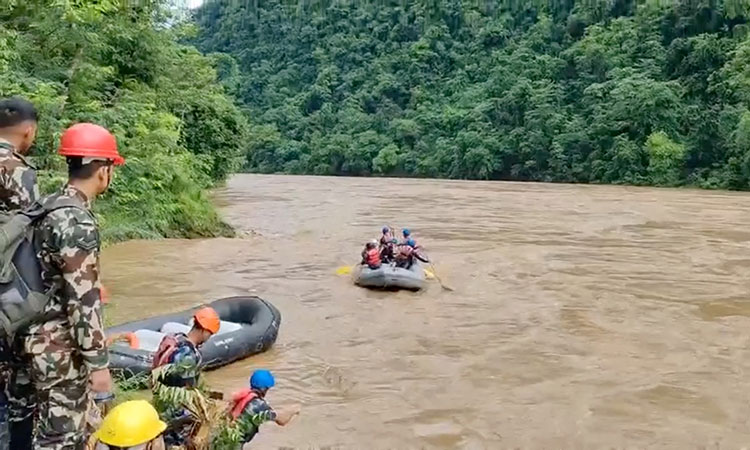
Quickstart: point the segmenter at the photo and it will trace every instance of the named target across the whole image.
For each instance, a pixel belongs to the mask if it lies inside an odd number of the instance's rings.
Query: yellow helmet
[[[119,447],[130,447],[146,443],[158,437],[166,428],[166,424],[160,420],[157,412],[151,404],[144,400],[133,400],[122,403],[111,410],[104,419],[100,428],[94,435],[99,441],[108,445]]]

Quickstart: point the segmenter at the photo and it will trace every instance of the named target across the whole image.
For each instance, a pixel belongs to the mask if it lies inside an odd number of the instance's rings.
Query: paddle
[[[352,266],[342,266],[336,269],[336,274],[339,275],[345,275],[351,273],[352,269]]]
[[[444,290],[452,292],[454,291],[454,289],[444,284],[441,279],[438,275],[436,270],[432,262],[430,262],[430,267],[432,271],[432,274],[439,283]]]

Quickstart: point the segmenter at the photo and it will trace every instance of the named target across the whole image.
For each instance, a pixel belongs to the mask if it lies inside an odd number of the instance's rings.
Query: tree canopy
[[[64,160],[55,154],[60,133],[73,122],[88,121],[106,126],[116,134],[121,152],[128,163],[117,172],[111,189],[96,206],[102,214],[103,228],[110,239],[138,237],[214,235],[225,229],[203,191],[236,170],[247,149],[248,124],[245,117],[217,81],[216,62],[200,54],[194,47],[180,43],[192,29],[169,15],[167,2],[159,0],[133,2],[128,0],[3,0],[9,7],[0,10],[0,94],[24,96],[33,101],[40,111],[41,122],[35,155],[46,190],[60,186],[64,179]]]
[[[457,0],[394,0],[378,2],[337,1],[207,0],[195,16],[201,30],[193,42],[205,52],[219,52],[219,75],[226,88],[242,101],[252,122],[250,147],[243,165],[247,171],[349,175],[376,175],[674,185],[686,184],[735,189],[750,188],[750,2],[746,0],[551,0],[464,2]]]

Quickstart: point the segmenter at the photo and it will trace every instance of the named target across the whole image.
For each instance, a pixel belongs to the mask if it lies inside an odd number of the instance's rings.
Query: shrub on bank
[[[38,140],[32,157],[39,167],[43,191],[55,190],[65,179],[65,162],[55,154],[59,134],[73,122],[87,121],[100,124],[115,132],[127,165],[117,170],[111,190],[94,206],[100,214],[106,241],[138,238],[213,236],[230,234],[231,230],[220,219],[206,195],[206,190],[225,179],[237,166],[240,157],[245,154],[248,130],[246,119],[217,82],[213,62],[193,48],[177,42],[187,29],[170,17],[163,1],[131,2],[120,0],[104,0],[97,2],[60,2],[52,0],[13,0],[0,14],[0,96],[19,95],[31,99],[39,109],[41,117]]]

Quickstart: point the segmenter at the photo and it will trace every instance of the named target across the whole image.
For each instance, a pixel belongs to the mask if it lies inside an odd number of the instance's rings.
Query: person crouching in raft
[[[298,405],[287,411],[278,413],[269,405],[265,399],[268,390],[275,385],[275,379],[270,371],[261,369],[254,372],[250,379],[250,387],[234,394],[231,404],[230,413],[234,421],[238,424],[243,435],[243,443],[250,442],[258,432],[261,424],[266,422],[273,421],[281,426],[287,425],[294,417],[300,413],[300,409]]]
[[[405,242],[398,246],[396,256],[396,263],[397,267],[408,269],[412,267],[415,258],[425,263],[429,263],[429,259],[423,255],[413,239],[409,239]]]
[[[402,234],[403,238],[400,242],[399,245],[401,245],[406,244],[409,239],[411,239],[411,232],[409,229],[405,228],[402,230]]]
[[[165,366],[163,373],[159,374],[152,387],[155,403],[162,417],[169,421],[172,425],[169,432],[165,436],[165,440],[169,445],[180,446],[189,441],[193,423],[192,417],[187,409],[181,405],[170,404],[161,399],[159,393],[164,386],[185,389],[197,387],[202,358],[199,347],[220,330],[220,319],[214,308],[204,307],[195,312],[192,329],[187,334],[181,333],[169,334],[163,338],[153,360],[152,370]]]
[[[155,408],[145,400],[131,400],[118,405],[109,412],[87,446],[87,450],[165,450],[165,444],[163,438],[163,433],[168,426],[161,420]]]
[[[375,270],[380,268],[381,264],[380,249],[378,248],[378,244],[376,240],[372,240],[366,244],[365,248],[362,253],[362,265],[367,265],[370,269]]]
[[[380,254],[382,262],[388,264],[393,260],[394,254],[394,248],[398,241],[394,236],[392,231],[390,227],[384,226],[382,229],[382,234],[379,242],[380,246]]]

